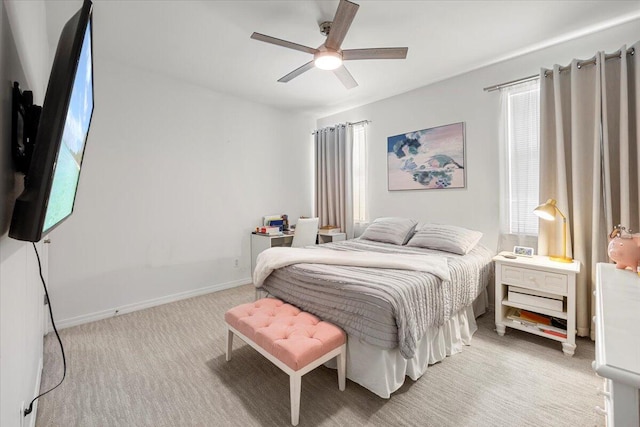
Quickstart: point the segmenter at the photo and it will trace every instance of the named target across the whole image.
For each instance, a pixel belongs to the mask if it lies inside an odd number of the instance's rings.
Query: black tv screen
[[[36,242],[72,214],[75,201],[85,147],[94,107],[93,92],[92,31],[92,2],[85,0],[82,7],[64,26],[57,47],[38,126],[33,153],[25,179],[25,189],[16,201],[9,232],[10,237],[20,240]]]

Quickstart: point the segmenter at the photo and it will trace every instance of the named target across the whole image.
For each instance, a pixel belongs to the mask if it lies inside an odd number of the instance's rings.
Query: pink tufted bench
[[[230,361],[234,333],[290,376],[291,419],[294,426],[298,424],[300,403],[301,379],[303,375],[329,360],[337,356],[339,388],[342,392],[345,388],[346,360],[346,335],[343,330],[335,326],[280,300],[272,298],[263,298],[251,303],[243,304],[229,310],[224,314],[228,330],[227,339],[226,360]]]

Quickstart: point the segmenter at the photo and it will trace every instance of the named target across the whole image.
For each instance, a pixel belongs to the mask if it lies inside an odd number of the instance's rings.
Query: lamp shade
[[[555,220],[557,210],[559,209],[556,206],[556,200],[552,199],[549,199],[544,203],[535,208],[533,212],[539,217],[545,220],[551,221]]]
[[[333,70],[339,68],[342,64],[342,56],[340,53],[333,51],[318,51],[314,56],[314,64],[317,68],[325,70]]]
[[[550,221],[554,221],[558,213],[562,219],[562,255],[554,256],[550,256],[549,259],[553,261],[567,263],[573,262],[572,258],[566,256],[567,235],[567,222],[565,217],[556,205],[556,199],[548,199],[546,202],[535,208],[533,212],[542,219]]]

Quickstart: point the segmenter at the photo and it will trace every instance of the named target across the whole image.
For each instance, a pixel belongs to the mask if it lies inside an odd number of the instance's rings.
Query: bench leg
[[[232,348],[233,340],[233,332],[229,329],[227,329],[226,346],[226,361],[230,361],[231,359]]]
[[[291,411],[291,421],[293,426],[298,425],[299,419],[300,402],[301,388],[301,375],[294,373],[290,375],[290,389]]]
[[[339,391],[344,391],[346,386],[346,347],[347,346],[343,345],[342,351],[337,357],[338,378],[339,386]]]

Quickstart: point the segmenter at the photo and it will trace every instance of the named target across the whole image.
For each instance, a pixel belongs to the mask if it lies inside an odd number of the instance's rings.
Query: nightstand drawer
[[[511,266],[503,264],[501,268],[502,280],[503,283],[533,289],[537,289],[559,294],[567,295],[567,275]]]

